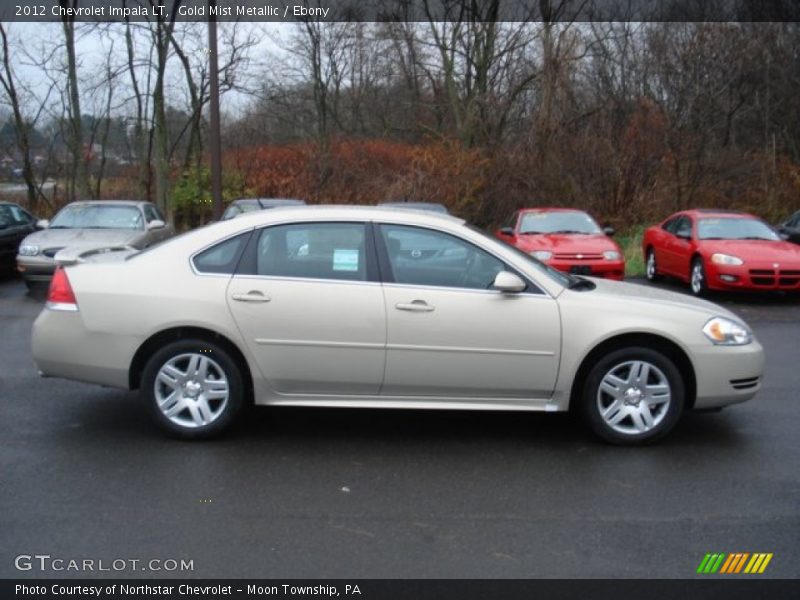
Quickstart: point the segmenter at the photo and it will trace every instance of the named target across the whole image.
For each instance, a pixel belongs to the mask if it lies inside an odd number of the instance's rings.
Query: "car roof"
[[[297,205],[306,204],[305,200],[289,198],[240,198],[231,202],[231,204],[242,203],[257,204],[262,205],[265,203],[284,203],[288,205]]]
[[[112,199],[110,200],[81,200],[72,202],[64,206],[83,205],[115,205],[136,206],[140,206],[146,204],[152,204],[151,202],[144,200],[120,200]]]
[[[532,207],[528,208],[523,208],[518,211],[522,213],[531,212],[566,212],[587,213],[587,211],[580,209],[575,208],[559,207]]]
[[[401,215],[404,220],[415,220],[422,224],[428,223],[433,225],[437,222],[464,223],[464,219],[448,214],[431,211],[416,211],[388,206],[350,205],[293,205],[281,206],[269,211],[259,211],[248,213],[239,216],[235,219],[240,223],[249,219],[258,222],[279,219],[283,220],[288,216],[297,218],[301,220],[308,220],[316,216],[326,220],[341,218],[345,220],[357,219],[367,221]]]
[[[739,218],[753,218],[757,219],[760,217],[740,211],[721,209],[716,209],[700,208],[698,209],[689,209],[676,214],[676,215],[681,214],[696,218],[730,218],[734,219]]]

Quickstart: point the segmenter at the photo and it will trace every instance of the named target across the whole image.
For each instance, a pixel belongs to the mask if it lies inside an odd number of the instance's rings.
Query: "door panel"
[[[386,323],[382,290],[378,283],[356,283],[257,278],[237,275],[232,279],[228,289],[228,304],[237,324],[264,376],[278,393],[339,394],[377,394],[382,381],[385,359]]]
[[[385,258],[385,275],[390,281],[384,285],[387,325],[386,373],[381,394],[388,395],[545,398],[551,394],[556,379],[560,346],[560,319],[556,301],[542,293],[506,294],[490,289],[497,273],[510,268],[488,252],[454,235],[426,228],[384,224],[379,226],[379,250]]]
[[[240,265],[239,273],[232,278],[228,288],[228,304],[244,337],[264,376],[278,393],[315,394],[378,394],[382,382],[385,362],[386,323],[383,293],[380,282],[370,280],[375,258],[363,223],[302,223],[269,227],[253,235]]]
[[[548,398],[554,388],[559,362],[560,340],[560,318],[555,300],[542,294],[503,294],[499,292],[386,285],[384,289],[388,324],[387,341],[386,372],[382,395],[488,396]],[[425,310],[409,310],[404,307],[416,304]]]

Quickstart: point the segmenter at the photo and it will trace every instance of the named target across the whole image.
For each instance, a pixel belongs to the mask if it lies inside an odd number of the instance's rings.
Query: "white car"
[[[765,354],[746,324],[727,310],[709,302],[642,286],[563,274],[452,217],[414,211],[364,207],[325,207],[313,206],[256,212],[193,231],[123,259],[106,252],[56,272],[46,305],[33,326],[32,355],[43,374],[138,390],[160,425],[179,436],[195,438],[217,435],[233,423],[244,404],[343,407],[460,409],[531,411],[579,411],[597,435],[619,444],[651,442],[671,430],[684,410],[722,407],[752,398],[760,388]]]

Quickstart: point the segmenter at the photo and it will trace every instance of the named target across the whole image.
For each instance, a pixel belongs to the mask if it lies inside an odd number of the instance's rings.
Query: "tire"
[[[645,269],[646,279],[651,282],[661,281],[662,277],[658,272],[655,253],[653,248],[649,248],[646,255],[646,260]]]
[[[151,356],[144,368],[141,384],[141,393],[153,417],[158,425],[173,436],[185,439],[206,439],[220,435],[231,427],[242,410],[245,394],[244,380],[241,369],[227,351],[213,343],[196,339],[188,339],[169,343]],[[196,377],[206,371],[205,377]]]
[[[580,400],[581,413],[592,431],[605,441],[619,445],[639,445],[651,443],[667,435],[677,423],[683,410],[685,395],[685,386],[680,371],[670,359],[658,351],[642,347],[630,347],[614,351],[602,357],[590,370]],[[645,381],[638,381],[643,376]]]
[[[696,257],[692,262],[689,281],[691,290],[694,296],[701,297],[707,295],[708,291],[706,274],[702,258]]]

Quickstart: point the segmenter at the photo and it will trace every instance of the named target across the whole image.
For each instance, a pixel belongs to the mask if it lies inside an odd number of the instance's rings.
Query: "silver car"
[[[42,230],[29,235],[20,244],[17,256],[17,268],[29,286],[41,282],[49,282],[56,265],[55,257],[58,252],[66,248],[72,251],[89,250],[100,247],[130,247],[141,249],[174,235],[174,230],[154,204],[142,201],[109,200],[105,201],[83,201],[70,203],[59,211],[52,221],[41,220],[37,225]]]
[[[647,287],[562,274],[452,217],[414,211],[361,207],[314,207],[256,212],[193,231],[151,249],[111,261],[103,254],[55,273],[47,304],[34,324],[31,350],[42,374],[138,390],[158,423],[170,432],[188,438],[212,437],[230,426],[246,404],[302,406],[579,412],[598,436],[618,444],[653,442],[670,431],[685,410],[716,408],[751,399],[761,387],[764,351],[744,321],[713,303]]]

